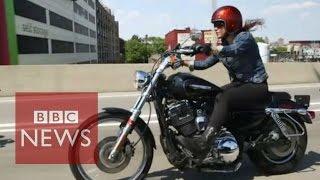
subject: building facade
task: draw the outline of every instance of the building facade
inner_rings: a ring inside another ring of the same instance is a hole
[[[125,53],[125,40],[121,38],[119,38],[119,44],[120,58],[120,63],[125,63],[125,58],[126,54]]]
[[[78,63],[89,63],[96,62],[98,58],[97,53],[96,12],[96,6],[94,0],[79,0],[75,1],[69,0],[56,0],[52,1],[44,0],[13,0],[15,29],[17,46],[18,60],[18,64],[55,64]]]
[[[97,40],[98,50],[98,62],[101,63],[119,63],[121,62],[120,57],[120,50],[119,29],[119,23],[116,21],[114,16],[111,11],[108,7],[102,5],[99,1],[100,0],[96,0],[97,8],[96,14],[97,20],[97,34],[98,42]]]
[[[320,41],[318,40],[312,40],[314,41],[306,40],[299,40],[295,41],[289,41],[289,43],[287,46],[288,53],[290,53],[293,57],[296,60],[302,61],[300,60],[307,61],[320,61]]]
[[[165,41],[166,47],[167,49],[171,49],[175,48],[177,44],[183,44],[183,46],[190,46],[194,44],[195,42],[190,39],[190,34],[192,30],[189,28],[185,28],[187,29],[175,29],[169,32],[165,35]],[[202,30],[202,36],[198,42],[199,43],[203,44],[206,43],[213,43],[217,42],[217,40],[214,32],[210,30]],[[196,59],[197,60],[203,60],[207,58],[207,56],[203,54],[198,54],[194,57],[183,57],[184,59],[188,59],[192,60]]]

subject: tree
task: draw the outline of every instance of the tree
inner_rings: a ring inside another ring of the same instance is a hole
[[[159,37],[151,37],[147,39],[149,40],[148,41],[150,45],[151,54],[160,54],[164,52],[166,50],[165,43],[164,39]]]
[[[259,42],[266,43],[265,39],[262,37],[255,37],[256,42],[258,43]]]
[[[147,63],[149,58],[153,54],[159,54],[165,51],[165,43],[163,38],[157,37],[151,37],[141,38],[137,35],[133,35],[131,39],[127,41],[125,46],[126,54],[126,62],[129,63]]]
[[[127,41],[125,45],[126,55],[126,62],[129,63],[143,63],[147,61],[147,60],[151,55],[150,51],[148,49],[146,44],[142,42],[142,41],[138,36],[134,35],[131,39]]]
[[[273,54],[280,54],[287,53],[287,47],[283,46],[275,46],[277,47],[273,47],[270,52]]]

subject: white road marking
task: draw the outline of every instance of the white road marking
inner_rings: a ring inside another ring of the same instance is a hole
[[[8,128],[15,127],[16,125],[16,123],[6,123],[4,124],[0,124],[0,128]],[[143,118],[146,122],[147,120],[147,119],[149,116],[149,114],[144,114],[139,116],[141,117],[139,118]],[[151,118],[150,116],[151,119],[157,118],[157,115],[155,114],[151,114]],[[24,124],[21,126],[27,126],[25,127],[29,126],[32,126],[33,124],[31,123],[29,124]],[[152,121],[153,120],[150,120],[150,124]],[[105,126],[107,125],[103,125],[101,126]],[[106,126],[110,126],[112,125],[108,125]],[[114,123],[109,123],[112,124]],[[156,120],[155,122],[157,122]]]
[[[0,128],[10,128],[15,127],[16,124],[14,123],[6,123],[4,124],[0,124]],[[154,123],[158,122],[154,120],[151,120],[157,118],[157,114],[151,114],[151,118],[150,123]],[[143,114],[139,116],[141,117],[140,118],[144,119],[146,122],[149,115],[150,114]],[[313,109],[311,108],[308,110],[316,112],[320,112],[320,109]],[[310,105],[320,105],[320,102],[316,102],[314,103],[310,103]],[[116,124],[111,123],[107,125],[103,125],[103,124],[100,126],[113,126]],[[32,124],[24,124],[26,125],[22,125],[25,126],[32,126]],[[1,129],[0,132],[2,132]]]
[[[320,83],[310,83],[305,84],[296,84],[280,85],[269,85],[269,89],[272,90],[287,89],[303,88],[320,88]]]
[[[98,127],[110,127],[119,126],[120,123],[107,123],[103,124],[99,124]],[[12,129],[12,128],[15,124],[10,124],[13,125],[13,126],[11,126],[11,129],[0,129],[0,133],[5,133],[16,132],[16,129]],[[159,122],[156,120],[150,120],[149,124],[156,124]],[[56,129],[63,128],[65,127],[56,127]],[[28,128],[30,129],[26,129],[28,130],[32,130],[32,128]]]
[[[286,89],[305,88],[320,88],[320,83],[308,83],[306,84],[296,84],[278,85],[269,85],[269,89],[272,90],[277,90],[281,89],[285,90]],[[99,93],[98,96],[100,98],[117,98],[134,97],[138,96],[142,93],[140,92],[134,91],[136,92],[119,92]],[[0,97],[0,103],[13,102],[15,102],[15,97]]]
[[[15,129],[2,129],[4,130],[0,130],[0,133],[4,133],[15,132]]]

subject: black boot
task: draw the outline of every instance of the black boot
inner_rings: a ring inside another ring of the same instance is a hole
[[[214,138],[217,132],[217,131],[214,127],[210,126],[209,125],[205,131],[204,131],[202,135],[196,135],[192,137],[185,137],[181,136],[177,137],[178,141],[185,147],[188,149],[194,154],[198,156],[204,157],[207,155],[213,144]]]

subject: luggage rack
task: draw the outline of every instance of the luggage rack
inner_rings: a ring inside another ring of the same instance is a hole
[[[284,136],[289,139],[291,137],[295,137],[302,136],[305,134],[305,130],[304,129],[300,124],[300,123],[291,116],[288,114],[293,113],[297,113],[303,115],[307,115],[307,110],[303,108],[297,109],[291,109],[273,108],[266,108],[265,110],[267,115],[271,115],[272,118],[275,122],[281,131]],[[300,128],[301,132],[302,133],[290,134],[289,134],[285,132],[286,130],[284,123],[282,122],[280,117],[279,114],[284,114],[288,117]]]

